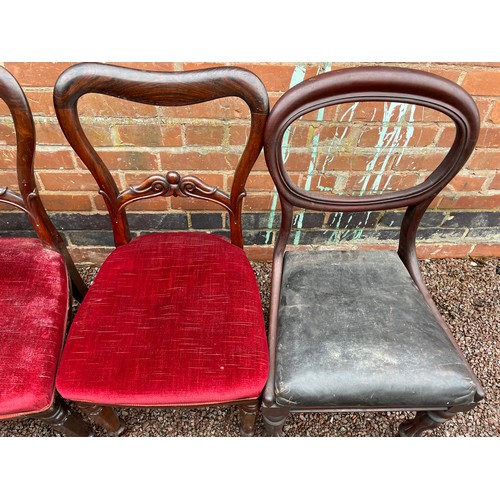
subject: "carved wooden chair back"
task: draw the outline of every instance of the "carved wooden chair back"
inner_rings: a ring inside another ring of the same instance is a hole
[[[101,64],[82,64],[71,67],[61,75],[54,89],[54,99],[58,120],[69,142],[95,178],[110,214],[116,246],[130,242],[130,233],[125,208],[136,200],[161,196],[191,197],[211,201],[225,208],[228,212],[230,221],[231,241],[242,248],[241,208],[245,192],[244,187],[248,176],[262,148],[262,133],[268,111],[268,99],[261,81],[252,73],[241,68],[221,67],[185,72],[152,72]],[[146,104],[161,106],[185,106],[228,97],[239,97],[245,101],[251,112],[250,129],[246,145],[236,169],[230,193],[226,193],[214,186],[210,186],[195,176],[182,177],[174,171],[165,175],[152,175],[139,184],[120,192],[111,174],[83,131],[78,115],[77,106],[79,98],[88,93],[97,93]]]
[[[0,97],[6,104],[11,114],[16,136],[16,162],[19,193],[7,187],[0,188],[0,202],[15,207],[25,213],[32,225],[39,239],[12,237],[0,239],[0,259],[1,289],[0,310],[4,319],[0,334],[0,356],[2,360],[0,371],[0,420],[29,415],[43,420],[52,425],[57,431],[67,435],[90,435],[90,430],[82,420],[71,412],[55,391],[55,375],[66,329],[66,322],[71,301],[66,264],[70,270],[76,297],[81,298],[85,294],[86,288],[72,261],[62,238],[48,217],[38,193],[33,170],[35,151],[35,127],[29,104],[18,82],[6,69],[0,67]]]
[[[400,432],[406,435],[419,434],[450,417],[454,412],[472,408],[485,394],[432,300],[420,273],[416,251],[417,228],[426,210],[437,195],[461,169],[474,149],[479,133],[479,113],[471,96],[456,84],[438,76],[416,70],[382,67],[362,67],[329,72],[307,80],[287,91],[274,106],[266,124],[264,146],[266,162],[277,189],[281,205],[282,221],[274,252],[269,333],[270,355],[270,375],[264,393],[263,411],[269,434],[280,434],[288,412],[315,408],[332,411],[349,408],[355,410],[410,409],[418,411],[415,421],[401,425]],[[455,138],[445,157],[428,177],[418,185],[398,191],[362,196],[333,195],[305,190],[294,183],[287,171],[282,152],[283,138],[288,127],[300,117],[318,109],[341,104],[369,101],[406,103],[436,110],[450,117],[456,129]],[[391,252],[336,251],[299,253],[287,251],[295,208],[344,213],[392,210],[407,206],[401,227],[396,260]],[[442,389],[442,394],[433,398],[433,386],[439,386],[439,356],[460,366],[460,374]],[[426,366],[431,374],[426,382],[410,379],[411,357],[418,363],[425,357],[431,360]],[[405,299],[413,311],[409,317],[396,316],[379,329],[372,327],[378,311],[384,316],[405,307]],[[445,350],[434,350],[421,339],[430,330],[435,341],[447,346]],[[384,373],[381,357],[377,365],[376,355],[393,357]],[[296,319],[297,309],[308,305],[310,313]],[[408,296],[397,297],[402,287],[410,289]],[[418,314],[426,316],[427,327],[419,323]],[[421,396],[406,397],[404,385],[410,391]],[[366,389],[381,396],[366,398]],[[375,276],[370,274],[375,267],[384,270]],[[413,296],[413,283],[419,289],[419,296]],[[462,398],[453,393],[459,383]],[[298,363],[307,354],[310,363]],[[337,361],[327,356],[326,352],[335,353]],[[414,326],[405,331],[405,320]],[[313,306],[323,301],[325,307]],[[308,296],[307,287],[315,290]],[[379,376],[383,378],[391,383],[380,382]],[[403,350],[407,354],[396,360]],[[391,281],[394,274],[401,280]],[[309,274],[311,278],[296,281]],[[412,335],[414,344],[407,340]],[[345,322],[355,325],[352,329]]]
[[[268,113],[268,96],[262,82],[250,71],[234,67],[221,67],[182,72],[154,72],[103,64],[84,63],[70,67],[60,75],[54,88],[54,101],[57,117],[66,138],[95,178],[110,215],[116,248],[102,265],[85,301],[80,308],[70,331],[56,385],[61,393],[92,405],[88,412],[100,413],[100,406],[181,406],[236,403],[240,405],[242,420],[241,434],[252,434],[259,398],[267,373],[267,347],[261,306],[255,277],[243,250],[241,215],[246,180],[262,148],[263,130]],[[141,183],[120,192],[111,174],[85,134],[79,119],[77,105],[79,98],[88,93],[96,93],[155,106],[183,106],[229,97],[240,97],[250,108],[250,128],[246,145],[235,168],[229,194],[193,175],[182,176],[176,172],[150,176]],[[229,221],[231,243],[216,235],[192,232],[143,235],[131,240],[126,210],[134,201],[158,196],[179,196],[211,201],[227,210]],[[149,353],[146,361],[136,373],[125,369],[126,390],[107,376],[120,366],[135,366],[145,350]],[[118,346],[123,338],[121,322],[128,325],[127,334],[135,345],[124,352],[108,351],[113,341]],[[121,425],[116,418],[113,422],[100,421],[110,432],[120,432]],[[95,359],[90,346],[93,341],[105,356]],[[153,388],[145,386],[145,381],[153,377],[159,381]],[[95,363],[101,368],[91,374],[87,368]],[[157,334],[144,338],[145,327]],[[98,335],[101,328],[107,331],[105,338]],[[98,326],[92,322],[97,316],[101,318]],[[134,313],[127,317],[127,307]]]

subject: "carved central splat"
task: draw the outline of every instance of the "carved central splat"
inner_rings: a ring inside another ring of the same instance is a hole
[[[199,178],[192,176],[181,177],[179,173],[172,171],[167,173],[165,177],[158,175],[151,176],[144,181],[138,186],[132,186],[127,190],[123,192],[120,196],[124,195],[129,192],[135,193],[139,195],[158,196],[175,196],[186,197],[197,193],[199,194],[210,195],[215,193],[218,189],[202,182]]]
[[[210,200],[223,206],[232,213],[230,198],[226,193],[216,188],[205,183],[196,176],[188,176],[182,177],[178,172],[170,171],[165,176],[159,175],[152,175],[136,186],[131,186],[122,192],[116,197],[116,201],[113,203],[109,195],[102,190],[99,191],[104,197],[108,207],[116,216],[129,204],[137,200],[157,197],[161,196],[190,197],[201,199]]]

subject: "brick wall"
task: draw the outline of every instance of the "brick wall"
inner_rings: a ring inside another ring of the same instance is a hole
[[[453,138],[453,126],[448,119],[434,112],[403,104],[353,103],[306,115],[292,127],[285,142],[286,165],[293,180],[303,188],[347,194],[368,194],[407,187],[423,180],[444,155]],[[120,190],[135,185],[153,173],[177,170],[181,173],[196,173],[206,182],[229,190],[234,166],[245,142],[249,115],[244,103],[235,97],[185,108],[159,108],[96,95],[87,95],[81,99],[79,108],[85,132],[111,170]],[[440,194],[425,217],[418,235],[420,257],[477,256],[500,256],[500,63],[413,63],[396,65],[429,71],[458,83],[473,95],[480,112],[482,129],[476,150],[465,167],[445,191]],[[104,204],[91,175],[73,152],[59,129],[52,104],[52,87],[58,76],[70,63],[8,63],[3,63],[23,86],[34,114],[37,134],[36,176],[42,198],[56,225],[63,233],[77,262],[101,262],[113,247],[112,235]],[[298,246],[322,244],[395,248],[401,213],[374,213],[347,215],[298,212],[290,242]],[[139,201],[129,207],[131,229],[135,235],[154,230],[207,230],[222,234],[227,233],[227,218],[216,205],[182,198],[163,198]],[[247,185],[248,195],[244,204],[245,241],[250,258],[269,259],[280,218],[276,193],[261,154]],[[304,79],[325,71],[361,64],[311,63],[232,63],[253,70],[263,81],[269,93],[272,106],[284,91]],[[15,135],[5,105],[0,101],[0,185],[17,188],[15,176]],[[29,225],[22,215],[0,204],[0,234],[30,234]],[[125,66],[151,70],[177,71],[212,66],[221,63],[119,63]]]

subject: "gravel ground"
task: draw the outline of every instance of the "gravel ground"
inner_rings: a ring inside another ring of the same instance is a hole
[[[473,411],[457,416],[429,434],[435,436],[463,436],[486,437],[500,436],[499,408],[500,352],[498,329],[500,313],[500,259],[442,259],[421,261],[423,275],[432,296],[476,374],[481,381],[487,396]],[[227,437],[238,436],[238,414],[236,408],[232,407],[175,410],[161,409],[119,409],[119,414],[126,423],[126,429],[122,436],[162,437],[187,436],[214,436]],[[336,437],[395,436],[400,422],[412,414],[397,412],[327,413],[291,414],[284,428],[285,436]],[[13,436],[54,436],[52,429],[42,422],[27,418],[0,422],[0,437]],[[260,287],[266,322],[268,312],[270,277],[270,264],[257,262],[252,264]],[[98,269],[90,267],[80,267],[87,282],[91,282]],[[255,436],[264,436],[262,421],[259,417]],[[107,436],[100,428],[95,427],[95,436]]]

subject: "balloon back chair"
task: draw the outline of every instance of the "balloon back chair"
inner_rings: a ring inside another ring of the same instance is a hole
[[[82,63],[72,66],[61,74],[54,88],[54,104],[60,125],[69,142],[94,177],[108,209],[116,247],[104,262],[76,315],[69,332],[56,382],[61,394],[74,400],[110,432],[121,432],[122,423],[115,417],[102,418],[102,411],[117,407],[188,407],[235,404],[240,408],[241,435],[253,435],[261,392],[267,378],[268,362],[267,340],[257,281],[243,248],[241,213],[245,182],[262,148],[263,129],[268,113],[268,96],[262,82],[252,73],[241,68],[223,67],[181,72],[146,71],[105,64]],[[150,176],[137,185],[120,192],[111,174],[83,131],[77,109],[78,98],[90,92],[157,106],[184,106],[232,96],[241,98],[251,110],[251,123],[247,142],[235,171],[230,194],[193,175],[182,176],[176,171]],[[192,231],[145,234],[132,239],[127,220],[126,208],[135,201],[160,196],[190,197],[214,203],[226,209],[229,218],[230,240],[218,235]]]
[[[282,435],[284,422],[290,412],[354,411],[416,411],[415,418],[404,421],[399,427],[399,435],[416,436],[436,427],[457,413],[471,410],[484,396],[483,389],[434,304],[420,273],[416,250],[417,229],[424,213],[438,193],[449,183],[465,163],[475,147],[479,131],[479,115],[473,99],[458,85],[432,74],[409,69],[380,67],[365,67],[338,70],[323,74],[300,83],[282,95],[271,111],[265,130],[264,147],[266,162],[279,194],[282,216],[281,228],[274,248],[269,328],[270,367],[261,407],[268,436]],[[361,196],[305,190],[293,181],[287,170],[282,151],[284,135],[291,124],[308,113],[342,104],[367,101],[407,103],[442,113],[453,120],[456,136],[443,160],[423,182],[401,190]],[[342,213],[386,211],[406,207],[400,230],[397,252],[389,250],[338,249],[290,250],[288,243],[295,209]]]
[[[28,217],[38,237],[0,237],[0,308],[2,319],[0,330],[0,420],[23,417],[37,418],[51,425],[55,431],[70,436],[85,436],[93,434],[87,425],[61,398],[55,391],[55,378],[64,340],[72,299],[71,282],[74,296],[80,300],[86,294],[86,287],[77,271],[61,237],[48,217],[38,193],[33,170],[35,150],[35,126],[28,102],[18,82],[6,69],[0,67],[0,97],[6,104],[12,117],[16,138],[16,161],[19,193],[8,187],[0,187],[0,202],[20,210]]]

